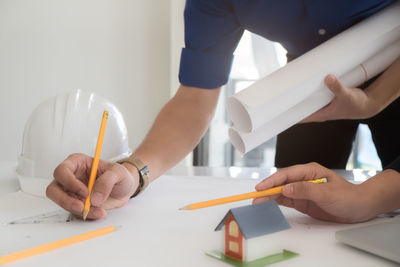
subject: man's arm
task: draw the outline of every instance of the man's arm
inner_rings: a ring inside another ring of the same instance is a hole
[[[149,176],[150,180],[154,180],[179,161],[194,148],[208,127],[215,110],[221,86],[228,81],[234,51],[244,31],[233,11],[231,3],[224,1],[209,1],[187,0],[185,7],[184,15],[185,23],[185,47],[182,51],[179,75],[179,80],[182,85],[174,97],[166,104],[157,117],[150,131],[143,142],[133,155],[149,166]],[[138,188],[139,176],[137,169],[129,163],[122,164],[105,162],[100,162],[98,174],[91,199],[93,205],[88,215],[90,219],[99,219],[106,216],[105,209],[118,207],[124,205]],[[48,197],[67,210],[71,211],[79,216],[84,205],[82,201],[88,194],[86,184],[86,173],[91,165],[91,157],[84,155],[73,155],[60,164],[54,172],[54,181],[48,186],[47,193]]]
[[[149,176],[151,181],[155,179],[181,160],[194,148],[208,127],[215,111],[220,89],[209,90],[184,86],[180,86],[176,94],[164,107],[158,115],[146,138],[133,155],[148,165],[150,172]],[[88,215],[88,219],[100,219],[106,217],[106,210],[123,206],[135,192],[139,184],[139,174],[136,168],[128,163],[120,164],[100,161],[96,181],[92,191],[91,202],[92,206]],[[84,200],[88,194],[87,183],[87,173],[90,173],[92,157],[81,154],[73,154],[61,163],[54,171],[54,179],[47,189],[47,196],[63,208],[78,216],[82,214]]]
[[[143,142],[134,154],[134,156],[139,158],[144,162],[148,164],[150,171],[150,180],[154,180],[185,157],[188,153],[194,149],[209,126],[215,111],[220,90],[219,88],[211,90],[189,87],[181,85],[176,94],[163,108],[157,117],[150,131]]]

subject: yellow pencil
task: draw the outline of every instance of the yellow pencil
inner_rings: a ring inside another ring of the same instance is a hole
[[[86,220],[86,218],[90,210],[91,203],[90,201],[92,190],[96,177],[102,147],[105,131],[105,129],[108,117],[108,111],[104,111],[101,123],[98,139],[97,141],[96,148],[93,161],[90,175],[88,185],[88,189],[89,193],[85,201],[83,215],[83,219]]]
[[[83,241],[104,235],[112,232],[119,227],[109,226],[103,228],[71,237],[53,242],[35,247],[17,252],[6,255],[0,257],[0,265],[32,256],[49,251],[62,247]]]
[[[234,202],[242,200],[268,196],[273,195],[280,194],[282,191],[283,186],[277,186],[279,187],[274,187],[266,190],[247,193],[225,197],[217,199],[201,202],[190,204],[184,207],[180,208],[180,210],[191,210],[204,208],[217,205]],[[323,183],[327,182],[327,178],[320,178],[322,179],[310,180],[307,182],[318,183]]]

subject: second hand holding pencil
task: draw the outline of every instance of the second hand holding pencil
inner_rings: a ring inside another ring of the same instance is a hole
[[[277,186],[279,187],[275,187],[265,190],[247,193],[216,199],[191,204],[184,207],[180,208],[180,210],[191,210],[204,208],[222,204],[229,203],[237,201],[249,199],[274,195],[282,193],[282,190],[283,186]],[[306,182],[317,183],[326,183],[328,179],[324,178],[320,178],[322,179],[310,180]]]

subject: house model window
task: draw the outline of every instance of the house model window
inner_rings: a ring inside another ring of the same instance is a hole
[[[216,228],[216,231],[222,230],[224,240],[225,240],[223,249],[225,256],[236,260],[249,262],[266,256],[283,252],[283,248],[279,231],[290,229],[289,225],[275,201],[270,201],[254,205],[250,205],[236,208],[230,210]]]
[[[239,229],[237,223],[233,220],[231,220],[229,224],[229,235],[233,237],[238,237],[239,233]]]

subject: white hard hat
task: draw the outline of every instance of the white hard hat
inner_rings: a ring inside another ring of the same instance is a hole
[[[116,161],[132,154],[128,144],[127,129],[120,111],[108,100],[93,93],[88,93],[80,90],[74,92],[53,97],[41,103],[32,113],[25,126],[23,138],[22,152],[18,159],[16,173],[20,183],[22,191],[44,197],[47,186],[53,178],[54,169],[69,155],[75,153],[83,153],[93,157],[98,137],[102,116],[104,109],[109,112],[101,154],[101,159],[109,161]]]

